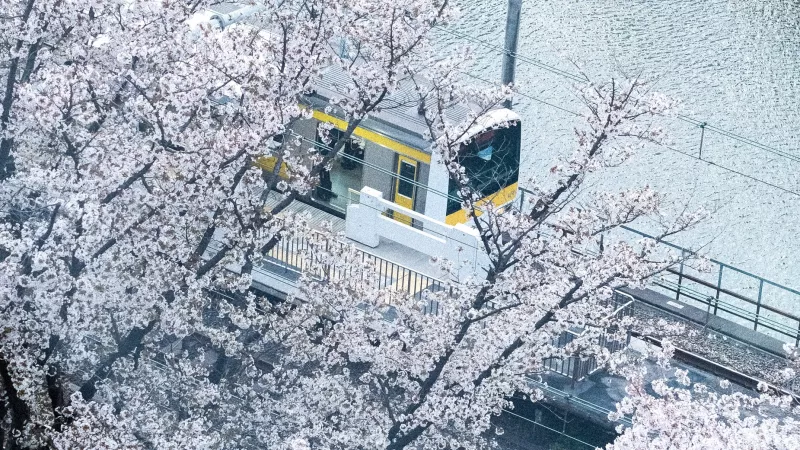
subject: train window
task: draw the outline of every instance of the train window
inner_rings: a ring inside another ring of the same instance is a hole
[[[401,161],[399,174],[400,176],[398,183],[397,194],[409,198],[413,198],[413,192],[414,186],[411,180],[415,180],[416,170],[415,166],[405,161]]]
[[[330,165],[330,170],[321,170],[319,184],[314,188],[313,199],[344,213],[347,207],[351,190],[358,191],[363,187],[362,181],[363,175],[363,163],[365,152],[364,142],[356,138],[351,137],[345,140],[334,161]],[[319,122],[316,134],[316,140],[320,155],[324,156],[329,155],[330,151],[345,138],[345,133],[341,130],[325,125]],[[323,140],[328,140],[327,145]],[[325,135],[328,139],[322,139]]]
[[[519,174],[520,152],[520,127],[518,123],[509,127],[486,131],[475,136],[472,140],[461,146],[459,157],[459,163],[463,166],[470,181],[470,186],[482,198],[489,196],[517,182]],[[447,209],[447,215],[451,214],[461,209],[460,195],[457,184],[451,180],[448,191],[449,197]]]

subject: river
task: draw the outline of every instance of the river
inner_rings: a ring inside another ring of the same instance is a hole
[[[581,111],[572,80],[555,72],[584,73],[597,82],[634,74],[652,81],[653,88],[682,102],[677,112],[690,120],[665,119],[669,147],[648,147],[622,169],[611,170],[592,182],[592,189],[614,189],[648,184],[666,195],[671,212],[685,204],[713,209],[714,215],[694,230],[676,238],[678,244],[691,247],[704,246],[709,256],[794,288],[800,287],[800,267],[798,263],[800,219],[800,152],[800,106],[800,2],[788,0],[707,0],[701,3],[682,0],[528,0],[523,2],[518,52],[526,59],[517,62],[517,87],[524,96],[516,97],[514,107],[523,117],[523,162],[521,180],[545,174],[558,156],[568,154],[578,119],[567,111]],[[462,20],[437,36],[442,45],[471,45],[476,59],[470,74],[485,80],[499,81],[505,22],[507,0],[475,0],[462,3]],[[691,119],[736,134],[728,137],[707,127],[703,139],[702,160],[698,159],[701,129]],[[781,305],[799,313],[800,305]],[[638,227],[652,231],[652,224],[640,223]],[[759,144],[744,143],[741,137]]]

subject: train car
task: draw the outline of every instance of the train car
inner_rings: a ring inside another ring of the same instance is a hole
[[[313,202],[343,217],[352,194],[367,186],[382,192],[385,199],[451,225],[466,222],[468,218],[462,207],[456,184],[450,180],[446,168],[435,154],[431,154],[431,142],[425,139],[426,125],[418,107],[417,94],[412,88],[401,83],[399,89],[385,99],[385,107],[362,122],[336,157],[330,170],[321,175],[320,183],[311,196]],[[500,107],[482,116],[463,139],[459,158],[473,187],[482,197],[481,203],[490,202],[497,206],[508,204],[516,197],[519,173],[520,153],[520,117],[512,111]],[[295,123],[289,131],[306,145],[315,144],[323,153],[334,145],[348,125],[343,113],[330,105],[330,100],[339,94],[334,87],[345,83],[344,74],[333,67],[325,72],[312,93],[304,99],[305,105],[313,110],[313,118]],[[468,108],[456,106],[446,112],[453,123],[467,119]],[[323,144],[319,129],[321,123],[331,124],[331,142]],[[411,224],[410,218],[395,212],[394,219]],[[275,167],[267,163],[265,169]]]
[[[450,225],[467,222],[468,217],[463,209],[456,184],[450,180],[446,169],[436,154],[431,153],[431,143],[425,137],[427,128],[419,107],[418,96],[411,83],[400,83],[400,87],[383,101],[380,111],[371,114],[361,123],[336,157],[329,171],[322,172],[318,186],[307,200],[318,207],[344,218],[352,194],[367,186],[382,192],[385,199]],[[520,117],[509,109],[499,108],[482,115],[462,141],[459,158],[474,189],[481,193],[481,202],[501,206],[512,202],[517,194],[520,158]],[[346,116],[329,101],[341,94],[335,88],[347,84],[346,74],[334,65],[324,70],[312,93],[302,100],[305,106],[313,110],[313,118],[294,123],[288,133],[298,139],[283,139],[284,146],[299,140],[304,146],[315,145],[323,154],[340,138],[347,127]],[[223,27],[248,15],[227,5],[225,10],[207,12],[201,19]],[[452,124],[467,119],[469,111],[468,106],[454,106],[446,112]],[[321,122],[333,125],[329,135],[334,142],[323,143],[319,129]],[[265,171],[274,169],[275,158],[266,157],[259,160],[259,164]],[[413,221],[406,215],[394,213],[394,219],[413,226]],[[286,173],[286,168],[282,167],[280,173]]]

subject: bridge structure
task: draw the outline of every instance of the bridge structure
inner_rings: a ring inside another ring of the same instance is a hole
[[[795,396],[800,395],[800,379],[775,381],[765,376],[765,367],[776,373],[788,364],[784,344],[797,345],[800,341],[800,317],[779,306],[800,302],[800,292],[762,277],[712,259],[712,270],[701,272],[682,263],[653,278],[646,289],[621,289],[614,294],[615,315],[680,322],[691,331],[686,338],[677,338],[674,365],[688,370],[692,380],[719,387],[720,378],[731,380],[744,390],[754,390],[759,382],[766,382],[780,392]],[[482,263],[477,233],[464,225],[449,226],[383,199],[380,192],[366,188],[360,192],[352,191],[346,218],[301,202],[294,202],[286,212],[290,214],[305,214],[312,225],[339,233],[340,239],[329,245],[353,245],[360,249],[360,254],[376,268],[380,287],[401,291],[422,299],[424,291],[440,291],[448,286],[430,263],[430,257],[444,255],[460,258],[476,267]],[[574,357],[544,361],[549,373],[529,380],[545,393],[548,402],[560,409],[611,429],[617,425],[606,420],[617,401],[624,396],[625,380],[608,374],[591,359]],[[290,295],[303,299],[298,282],[306,268],[302,260],[309,244],[303,238],[293,237],[284,240],[271,250],[263,264],[252,271],[254,288],[279,297]],[[635,348],[649,343],[659,345],[658,340],[639,335],[634,331],[624,345]],[[623,228],[631,240],[653,237],[629,227]],[[412,226],[390,218],[392,211],[413,217]],[[665,248],[687,256],[692,251],[667,242],[661,242]],[[544,422],[507,411],[521,420],[550,429]],[[426,313],[436,314],[439,306],[434,302],[425,304]],[[563,346],[572,338],[566,332],[557,342]],[[570,436],[564,429],[559,432],[581,444],[595,445]],[[600,342],[614,351],[622,348],[611,342]],[[649,373],[664,375],[655,365]],[[277,202],[280,197],[271,195],[266,202]],[[324,276],[347,276],[330,272]],[[413,249],[403,243],[414,242]],[[451,253],[458,246],[460,253]]]

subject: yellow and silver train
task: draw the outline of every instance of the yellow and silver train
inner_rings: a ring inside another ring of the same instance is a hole
[[[382,192],[385,199],[439,221],[452,225],[468,221],[455,183],[450,180],[446,169],[437,156],[430,151],[431,143],[425,139],[426,124],[417,107],[413,106],[385,108],[363,120],[335,159],[330,171],[323,172],[319,185],[310,196],[313,204],[341,217],[345,216],[350,194],[367,186]],[[520,117],[511,110],[500,108],[489,112],[479,119],[479,126],[474,126],[463,140],[459,158],[474,189],[481,193],[481,203],[490,202],[499,207],[512,202],[517,194],[520,159]],[[316,85],[314,92],[304,99],[305,105],[313,110],[313,118],[295,123],[292,127],[290,133],[301,138],[305,145],[316,144],[322,153],[334,145],[348,125],[343,115],[330,106],[329,100],[338,94],[333,87],[340,84],[335,70],[328,70]],[[410,88],[404,91],[402,83],[400,88],[385,100],[385,105],[415,105],[416,92]],[[456,106],[447,112],[453,122],[466,119],[469,110]],[[321,122],[333,125],[329,135],[333,141],[323,145],[319,129]],[[395,212],[394,219],[410,224],[411,218]],[[274,161],[263,160],[265,170],[274,168]]]
[[[425,139],[426,124],[418,109],[418,96],[412,86],[401,84],[398,89],[384,100],[380,112],[374,113],[362,122],[336,157],[330,170],[322,173],[319,185],[311,195],[310,202],[319,208],[344,218],[351,193],[367,186],[382,192],[385,199],[439,221],[452,225],[466,222],[468,218],[461,206],[458,190],[437,155],[430,153],[431,143]],[[481,193],[481,203],[491,202],[498,207],[512,202],[517,194],[520,159],[520,117],[510,109],[499,108],[482,116],[463,141],[459,158],[474,189]],[[290,129],[291,135],[300,137],[306,147],[313,143],[323,153],[335,143],[323,144],[318,127],[324,122],[334,126],[329,135],[335,142],[347,127],[345,116],[329,103],[331,99],[340,96],[335,87],[349,84],[342,70],[332,66],[325,71],[312,92],[302,102],[313,111],[313,118],[296,122]],[[228,24],[243,20],[254,8],[233,6],[229,4],[217,11],[208,11],[195,20],[214,23],[223,28]],[[466,119],[470,111],[464,106],[455,106],[446,111],[452,124]],[[274,169],[275,158],[260,158],[259,165],[266,170]],[[413,221],[406,215],[394,213],[394,219],[411,225]],[[294,139],[284,139],[285,146]]]

